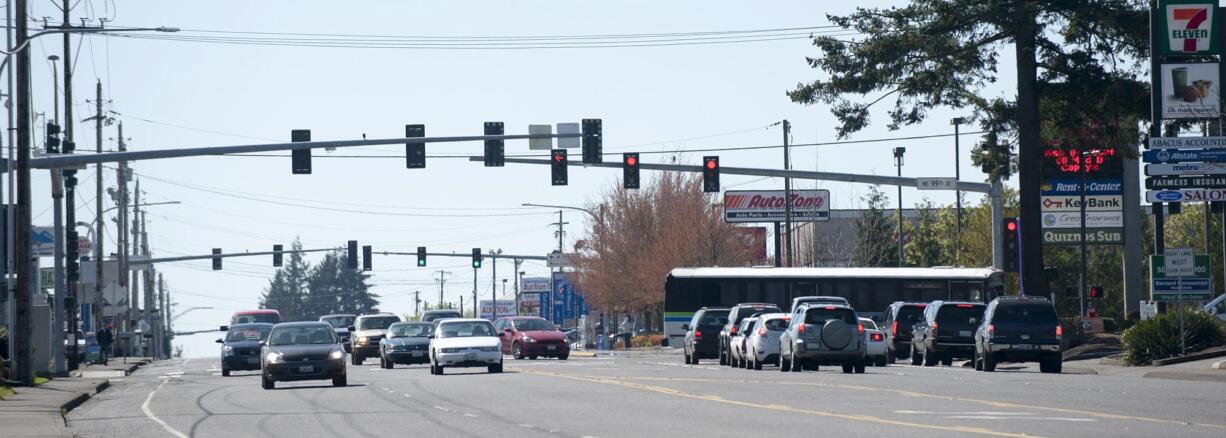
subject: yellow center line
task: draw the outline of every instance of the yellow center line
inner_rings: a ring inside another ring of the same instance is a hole
[[[742,380],[694,378],[634,377],[625,377],[629,380],[690,382],[709,383],[715,382],[720,383],[734,382],[760,384],[764,383],[806,386],[813,386],[874,392],[885,392],[917,398],[926,398],[973,403],[1002,408],[1027,409],[1061,413],[1083,415],[1105,419],[1120,420],[1131,420],[1181,426],[1194,426],[1218,429],[1226,429],[1226,425],[1206,423],[1200,423],[1126,415],[1053,407],[1030,405],[1015,403],[947,396],[904,390],[855,385],[848,385],[812,382],[789,382],[762,380]]]
[[[1035,436],[1026,434],[1002,432],[985,428],[961,426],[944,426],[887,419],[868,415],[843,414],[826,411],[806,410],[778,404],[758,404],[725,399],[714,395],[703,395],[684,392],[676,389],[658,386],[649,385],[602,377],[564,374],[522,369],[522,373],[619,386],[664,394],[673,396],[768,410],[872,423],[918,429],[925,429],[1003,437],[1030,438]]]

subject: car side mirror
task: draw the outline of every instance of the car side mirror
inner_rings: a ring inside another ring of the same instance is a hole
[[[219,331],[226,332],[228,331],[229,327],[224,325],[219,327]]]
[[[431,334],[427,336],[427,339],[435,339],[436,336],[433,334]]]
[[[504,332],[509,334],[513,332],[511,328],[504,328]]]
[[[267,341],[265,340],[260,340],[257,344],[261,347],[267,346]]]
[[[219,339],[221,338],[215,340],[216,343],[224,344],[224,343],[223,339]]]
[[[348,326],[347,329],[347,331],[352,332],[356,331],[354,326]]]

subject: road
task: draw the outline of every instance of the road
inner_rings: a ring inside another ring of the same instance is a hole
[[[349,369],[349,387],[333,388],[321,382],[279,382],[276,390],[262,391],[256,371],[221,378],[216,359],[162,361],[114,382],[112,387],[71,412],[67,420],[75,436],[305,437],[324,436],[514,436],[566,437],[789,435],[861,436],[884,434],[913,437],[981,436],[1122,437],[1226,437],[1226,384],[1072,374],[1048,375],[1022,370],[982,373],[965,368],[894,366],[869,369],[865,375],[843,375],[833,366],[817,372],[783,373],[772,367],[757,371],[720,367],[710,361],[698,366],[683,365],[679,354],[633,353],[625,356],[528,361],[507,360],[507,373],[488,376],[483,369],[449,370],[447,376],[431,376],[424,365],[381,370],[375,361]]]

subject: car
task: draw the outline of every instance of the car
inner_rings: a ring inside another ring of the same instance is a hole
[[[500,346],[502,354],[511,354],[515,359],[520,360],[527,358],[534,360],[540,357],[552,357],[561,360],[567,360],[570,354],[570,343],[565,334],[549,321],[539,317],[520,316],[499,318],[493,324],[500,341]]]
[[[374,357],[379,356],[379,348],[380,342],[385,336],[387,328],[394,323],[401,322],[401,318],[394,314],[386,313],[358,315],[353,325],[349,327],[351,342],[351,365],[361,365],[367,357]]]
[[[707,358],[720,358],[720,353],[717,334],[727,322],[730,309],[701,307],[693,316],[689,323],[682,326],[686,331],[683,343],[684,359],[687,364],[699,364],[700,359]]]
[[[268,323],[275,324],[283,322],[279,311],[272,309],[259,309],[257,310],[251,310],[235,312],[232,316],[229,325],[255,323]],[[230,329],[228,325],[220,327],[219,331],[226,332]]]
[[[860,317],[859,322],[864,328],[867,338],[867,342],[866,359],[867,363],[880,367],[887,365],[887,355],[885,339],[883,333],[872,319]]]
[[[223,377],[229,377],[232,371],[241,370],[259,370],[261,362],[260,356],[261,350],[261,342],[266,341],[274,325],[269,323],[249,323],[230,326],[224,339],[216,339],[217,343],[222,344],[221,353],[221,373]]]
[[[331,314],[319,317],[319,321],[328,323],[333,326],[339,341],[344,347],[347,352],[351,352],[350,335],[348,327],[353,325],[357,315],[349,314]]]
[[[747,368],[749,363],[746,353],[745,355],[747,336],[751,333],[751,329],[757,322],[757,317],[749,317],[742,320],[736,331],[736,334],[731,337],[729,350],[730,358],[733,366],[739,368]]]
[[[1215,315],[1220,320],[1226,322],[1226,294],[1223,294],[1206,304],[1202,309],[1212,315]]]
[[[728,319],[720,331],[718,337],[719,341],[718,345],[719,349],[719,364],[733,366],[729,353],[730,340],[732,336],[736,335],[736,331],[742,320],[755,314],[772,313],[778,313],[782,312],[776,305],[765,303],[742,303],[732,307],[729,311]]]
[[[847,299],[843,297],[833,296],[802,296],[793,298],[789,310],[797,310],[801,305],[808,304],[830,304],[848,306],[850,305]]]
[[[750,328],[745,342],[746,348],[745,354],[748,358],[749,362],[747,367],[756,370],[761,370],[764,363],[774,363],[778,361],[779,351],[779,336],[787,327],[791,317],[784,313],[770,313],[759,315],[756,319],[754,326]]]
[[[822,364],[840,364],[844,373],[865,373],[867,344],[863,328],[854,309],[848,306],[838,305],[803,305],[793,313],[789,326],[780,336],[780,354],[779,364],[781,371],[799,372],[806,369],[817,371]]]
[[[911,365],[935,366],[939,363],[950,367],[954,359],[973,359],[975,350],[974,341],[974,333],[982,321],[986,307],[983,303],[943,301],[932,301],[926,308],[923,320],[913,326],[911,357]]]
[[[380,366],[385,369],[393,369],[395,364],[424,364],[429,362],[428,356],[429,336],[433,331],[433,324],[424,322],[398,322],[390,325],[387,330],[385,338],[380,341],[379,348]]]
[[[501,373],[503,369],[503,358],[500,339],[495,334],[493,324],[484,319],[467,319],[458,318],[441,320],[435,323],[434,331],[430,336],[429,357],[431,374],[443,375],[447,367],[486,367],[489,373]]]
[[[927,303],[897,301],[891,304],[886,310],[883,324],[887,354],[887,362],[894,363],[899,359],[909,359],[910,357],[913,329],[914,325],[922,321],[924,312],[928,305]]]
[[[333,329],[329,324],[321,322],[293,322],[277,324],[273,327],[266,341],[261,341],[262,347],[261,354],[262,386],[264,390],[274,389],[277,381],[331,380],[333,386],[342,387],[347,385],[347,374],[343,348],[339,345]]]
[[[1039,362],[1041,373],[1062,373],[1062,328],[1054,306],[1047,298],[1025,297],[998,297],[987,305],[982,322],[976,330],[974,339],[975,345],[974,363],[977,370],[993,372],[999,362]]]
[[[439,319],[450,318],[463,318],[462,314],[457,310],[453,309],[436,309],[432,310],[427,310],[422,314],[421,321],[426,322],[434,322]]]

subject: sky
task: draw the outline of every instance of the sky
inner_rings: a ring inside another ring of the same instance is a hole
[[[605,152],[679,152],[644,156],[644,162],[672,161],[696,164],[704,153],[684,153],[688,149],[782,144],[781,119],[791,121],[793,144],[837,141],[829,107],[793,104],[784,93],[823,74],[804,60],[818,54],[806,37],[748,43],[643,47],[539,49],[436,49],[297,47],[94,36],[74,39],[74,83],[78,149],[94,150],[93,125],[80,122],[93,111],[94,84],[101,81],[106,109],[123,127],[129,151],[289,141],[292,129],[310,129],[315,140],[401,137],[405,123],[425,123],[428,135],[477,135],[486,121],[503,121],[508,133],[527,133],[527,125],[603,119]],[[306,248],[342,247],[348,239],[385,251],[470,252],[473,247],[540,256],[556,248],[556,209],[521,207],[522,203],[583,206],[621,182],[617,169],[570,168],[570,186],[551,187],[548,167],[522,164],[490,169],[464,159],[428,158],[427,169],[405,170],[402,158],[328,158],[337,155],[403,155],[403,146],[389,145],[315,153],[312,175],[291,175],[289,157],[198,157],[132,163],[146,202],[180,202],[148,207],[149,242],[154,257],[267,250],[300,237]],[[73,11],[73,18],[108,19],[107,27],[178,27],[182,35],[232,37],[234,33],[202,33],[209,31],[398,36],[507,38],[546,35],[612,35],[792,28],[830,25],[825,14],[847,14],[851,7],[902,5],[901,1],[818,2],[646,1],[593,2],[267,1],[168,2],[152,0],[82,0]],[[274,270],[269,256],[225,259],[223,271],[211,271],[209,260],[159,264],[177,308],[212,307],[187,313],[175,322],[177,330],[202,330],[226,323],[232,312],[255,308]],[[953,176],[953,137],[793,148],[793,166],[798,169],[893,175],[892,147],[907,147],[903,176]],[[428,268],[417,268],[413,257],[376,257],[370,281],[383,310],[410,315],[414,290],[426,300],[437,301],[437,270],[449,270],[444,299],[454,302],[473,293],[472,274],[467,258],[430,257]],[[36,39],[32,45],[35,112],[53,112],[50,54],[63,54],[60,37]],[[874,112],[873,125],[849,138],[855,140],[951,134],[950,119],[963,114],[940,108],[924,124],[889,132],[884,113]],[[802,181],[794,187],[830,189],[834,209],[859,208],[868,185]],[[781,149],[719,153],[723,166],[782,167]],[[35,172],[34,225],[51,225],[48,174]],[[782,189],[782,179],[723,175],[723,189]],[[216,355],[215,333],[176,338],[190,357]],[[93,217],[93,168],[79,174],[78,215]],[[962,179],[982,182],[985,177],[969,160],[976,135],[961,137]],[[429,144],[428,155],[480,155],[481,143]],[[952,203],[953,193],[903,189],[904,207],[926,197],[940,203]],[[565,211],[567,248],[588,225],[582,212]],[[1013,83],[1011,56],[1005,55],[998,84],[986,92],[1004,96]],[[32,17],[58,17],[60,12],[51,1],[33,1]],[[480,270],[476,286],[483,300],[490,298],[491,270]],[[117,124],[104,128],[104,150],[116,149]],[[521,269],[529,276],[548,275],[543,262],[527,262]],[[508,141],[507,154],[528,154],[527,141]],[[514,279],[510,262],[499,263],[497,280]],[[105,248],[114,250],[114,229],[109,220]],[[105,172],[107,188],[115,185],[114,170]]]

